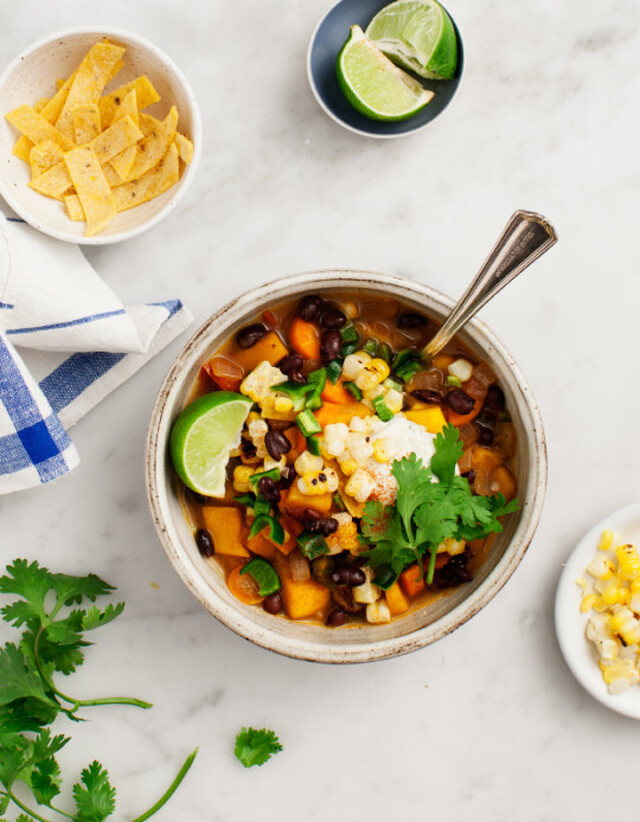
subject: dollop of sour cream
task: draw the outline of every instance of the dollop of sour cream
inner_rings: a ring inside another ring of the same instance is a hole
[[[370,497],[388,505],[395,502],[397,494],[397,482],[392,473],[393,462],[414,453],[427,468],[435,451],[434,442],[436,435],[430,433],[422,426],[399,414],[379,428],[372,440],[372,444],[379,442],[384,448],[389,460],[384,462],[377,461],[374,457],[370,457],[361,467],[368,473],[375,485]]]

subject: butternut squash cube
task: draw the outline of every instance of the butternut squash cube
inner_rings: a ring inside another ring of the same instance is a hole
[[[288,574],[281,576],[283,598],[287,615],[292,619],[303,619],[313,617],[323,610],[330,602],[331,594],[329,590],[312,578],[305,581],[294,581]]]
[[[239,508],[228,506],[207,506],[202,509],[205,528],[210,532],[213,540],[215,552],[221,554],[242,557],[249,557],[250,555],[244,543],[245,528],[243,514]]]

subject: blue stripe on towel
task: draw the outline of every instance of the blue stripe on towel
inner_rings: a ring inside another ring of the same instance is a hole
[[[77,353],[72,355],[40,382],[40,387],[47,398],[53,410],[56,414],[72,402],[93,383],[121,361],[127,355],[102,352],[93,353]]]
[[[14,307],[14,305],[7,303],[1,302],[0,300],[0,309],[13,309]]]
[[[177,299],[153,303],[147,304],[153,306],[164,307],[168,312],[170,317],[174,316],[183,306],[181,301]]]
[[[52,330],[71,327],[97,321],[115,316],[122,315],[126,313],[124,309],[119,309],[83,317],[68,321],[39,326],[7,330],[7,335],[13,335]]]

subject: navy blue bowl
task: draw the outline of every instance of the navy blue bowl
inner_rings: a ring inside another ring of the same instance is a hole
[[[319,104],[330,117],[349,130],[372,137],[385,138],[397,137],[413,133],[425,127],[443,111],[454,96],[461,78],[463,67],[463,49],[460,33],[452,17],[458,45],[458,62],[455,76],[450,80],[433,81],[422,78],[416,78],[435,95],[429,104],[414,116],[407,120],[396,122],[378,121],[367,118],[352,107],[343,94],[338,83],[335,66],[337,57],[349,34],[351,25],[358,24],[364,31],[376,12],[389,4],[390,0],[343,0],[333,7],[319,23],[311,39],[307,63],[309,82]]]

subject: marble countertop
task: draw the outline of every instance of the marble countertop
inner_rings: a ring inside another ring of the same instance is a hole
[[[51,31],[90,23],[129,29],[160,45],[181,66],[199,98],[205,132],[201,169],[185,200],[160,226],[125,244],[90,249],[86,255],[125,302],[182,298],[200,322],[226,301],[264,281],[305,270],[346,266],[402,274],[458,297],[515,208],[540,210],[556,225],[561,242],[480,314],[517,358],[541,407],[550,449],[547,503],[535,539],[510,583],[480,614],[449,637],[405,658],[354,667],[319,666],[281,658],[240,639],[202,610],[176,577],[159,546],[147,509],[142,463],[146,427],[156,392],[183,336],[76,426],[71,433],[83,459],[78,469],[53,485],[0,498],[0,566],[17,556],[40,559],[53,570],[76,573],[96,572],[116,585],[128,608],[102,635],[75,678],[75,691],[88,694],[128,693],[155,702],[152,712],[124,708],[94,709],[87,724],[71,728],[74,740],[59,758],[72,775],[95,757],[108,767],[118,788],[120,818],[132,818],[161,792],[188,751],[199,744],[200,755],[178,794],[156,819],[195,822],[400,819],[430,815],[452,822],[599,820],[605,810],[612,819],[638,799],[633,774],[640,725],[602,708],[576,684],[557,650],[552,615],[555,587],[564,560],[581,535],[606,513],[638,500],[634,415],[640,400],[637,366],[640,242],[637,226],[640,5],[623,0],[614,9],[598,2],[449,0],[465,42],[466,72],[453,105],[423,133],[398,141],[374,141],[344,131],[321,112],[306,83],[305,56],[310,33],[328,6],[326,0],[217,3],[138,0],[25,0],[0,7],[0,64]],[[243,724],[276,729],[286,749],[261,769],[244,770],[232,755],[234,735]]]

